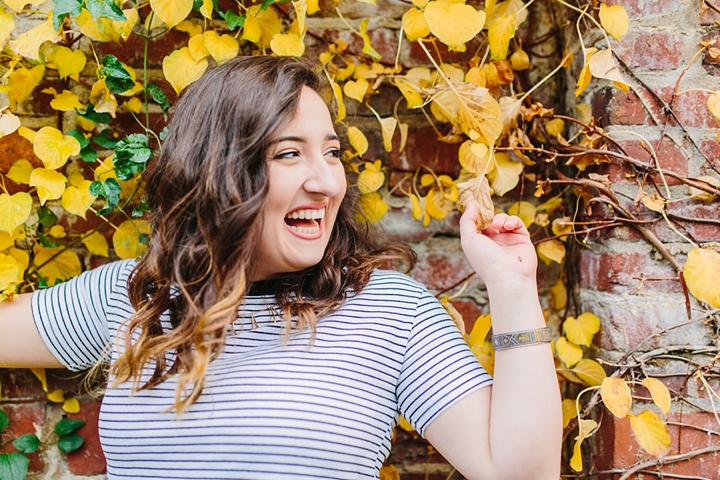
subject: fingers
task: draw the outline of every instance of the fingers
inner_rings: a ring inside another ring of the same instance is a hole
[[[528,234],[527,230],[522,220],[516,216],[510,216],[504,213],[500,213],[495,216],[490,226],[487,227],[483,232],[484,234],[489,235],[501,233],[515,233]]]
[[[460,228],[461,238],[472,238],[473,235],[477,234],[476,221],[478,214],[478,207],[475,201],[467,203],[465,211],[460,220]]]

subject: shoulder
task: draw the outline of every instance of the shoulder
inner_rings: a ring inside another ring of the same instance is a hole
[[[426,287],[417,281],[405,274],[392,270],[375,270],[371,275],[369,282],[361,292],[361,294],[382,295],[391,295],[402,294],[416,296],[416,297],[424,295],[427,291]]]

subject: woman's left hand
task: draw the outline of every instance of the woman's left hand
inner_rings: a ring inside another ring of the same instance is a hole
[[[502,283],[511,283],[531,281],[536,283],[537,256],[527,230],[520,218],[502,213],[495,216],[491,224],[481,232],[477,231],[475,222],[478,214],[478,208],[476,203],[472,202],[467,205],[466,210],[460,220],[461,245],[468,261],[482,280],[488,287]]]

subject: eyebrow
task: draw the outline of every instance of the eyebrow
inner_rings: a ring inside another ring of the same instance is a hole
[[[305,137],[293,136],[284,136],[271,141],[271,144],[275,144],[288,141],[288,142],[292,142],[307,143],[307,139]],[[324,139],[324,141],[331,141],[335,140],[340,141],[340,137],[334,133],[332,134],[327,134]]]

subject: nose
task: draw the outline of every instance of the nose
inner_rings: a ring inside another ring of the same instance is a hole
[[[307,178],[303,185],[306,191],[323,195],[329,197],[334,197],[344,194],[346,189],[346,179],[344,167],[342,163],[339,159],[330,161],[321,154],[307,162]]]

